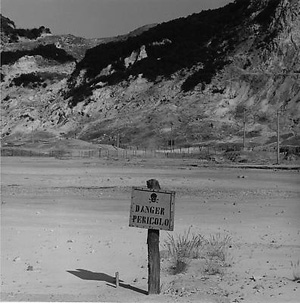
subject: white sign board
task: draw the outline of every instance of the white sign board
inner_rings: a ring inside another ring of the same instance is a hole
[[[150,229],[167,230],[172,231],[174,228],[174,212],[175,196],[175,192],[171,191],[152,190],[145,188],[133,187],[132,189],[131,204],[129,226]]]

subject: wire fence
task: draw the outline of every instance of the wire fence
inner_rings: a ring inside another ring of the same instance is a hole
[[[258,146],[249,148],[244,151],[241,145],[227,145],[218,146],[212,145],[184,147],[168,149],[151,149],[135,147],[131,146],[126,148],[116,148],[112,147],[108,148],[82,149],[78,149],[66,150],[62,149],[52,150],[31,150],[22,148],[6,147],[1,147],[1,156],[37,157],[73,158],[88,158],[121,159],[142,158],[193,158],[204,159],[210,161],[218,161],[225,157],[231,161],[241,161],[240,156],[246,153],[249,158],[253,157],[255,159],[258,153],[261,158],[265,158],[271,160],[276,159],[277,153],[277,146]],[[280,157],[283,159],[287,158],[292,155],[300,156],[300,146],[280,146]]]
[[[179,152],[172,150],[137,149],[139,148],[133,149],[102,149],[94,150],[96,149],[84,150],[80,149],[76,150],[62,150],[42,151],[22,149],[12,148],[1,148],[1,156],[5,156],[34,157],[52,157],[61,158],[65,157],[82,158],[131,158],[135,157],[142,158],[151,158],[174,157],[184,157],[196,155],[197,153],[191,149],[187,149],[186,151],[181,151]]]

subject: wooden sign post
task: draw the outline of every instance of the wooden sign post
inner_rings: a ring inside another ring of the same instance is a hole
[[[174,214],[175,192],[161,191],[158,180],[152,179],[147,181],[147,189],[143,188],[133,188],[132,195],[129,226],[133,227],[146,228],[148,229],[147,245],[148,245],[148,294],[160,294],[160,264],[159,241],[159,236],[160,230],[168,230],[172,231],[174,228]]]
[[[160,260],[159,243],[159,239],[160,229],[148,229],[147,243],[148,249],[148,294],[160,294]],[[152,179],[147,181],[147,188],[155,190],[159,190],[161,189],[158,181]]]

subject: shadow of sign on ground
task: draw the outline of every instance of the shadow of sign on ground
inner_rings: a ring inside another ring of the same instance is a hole
[[[94,272],[82,269],[77,269],[75,270],[68,270],[67,272],[74,275],[79,278],[84,280],[99,281],[107,282],[108,284],[105,285],[116,288],[116,278],[112,276],[102,273]],[[121,282],[125,282],[123,280],[119,280],[119,286],[145,295],[148,295],[148,292],[142,289],[133,286],[128,284],[123,283]]]

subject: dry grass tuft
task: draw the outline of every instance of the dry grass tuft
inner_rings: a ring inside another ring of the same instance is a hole
[[[199,248],[204,240],[204,238],[200,235],[191,235],[191,226],[187,231],[182,234],[184,235],[177,235],[175,238],[172,234],[168,234],[168,238],[165,242],[164,245],[168,251],[168,255],[171,257],[172,263],[170,270],[172,274],[178,274],[186,271],[189,263],[189,259],[197,257],[198,252]]]
[[[201,246],[204,240],[203,236],[199,235],[191,235],[190,230],[191,232],[191,227],[182,235],[178,235],[175,237],[168,233],[168,238],[163,245],[167,248],[168,254],[172,259],[172,263],[171,272],[174,274],[185,272],[189,264],[189,260],[198,256],[199,247]]]
[[[231,246],[231,237],[227,235],[215,234],[217,235],[211,235],[207,240],[201,235],[191,234],[191,227],[181,235],[174,236],[169,233],[164,245],[171,260],[170,272],[173,274],[181,273],[186,271],[191,260],[192,259],[204,259],[205,263],[203,271],[208,274],[212,275],[217,274],[222,274],[224,271],[224,267],[231,266],[230,254],[229,254],[228,250]]]
[[[210,235],[206,245],[206,251],[207,255],[210,259],[214,259],[215,258],[222,262],[230,261],[229,260],[229,248],[231,247],[232,239],[229,235],[223,235],[219,233],[218,233],[214,235]]]
[[[294,263],[295,262],[291,261],[291,264],[293,272],[293,281],[298,282],[300,282],[300,260],[298,260],[298,261]]]

